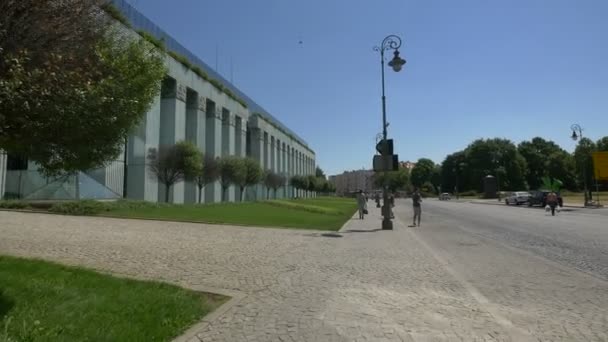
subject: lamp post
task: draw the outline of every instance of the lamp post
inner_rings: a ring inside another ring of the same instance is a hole
[[[399,57],[399,49],[401,45],[401,38],[395,35],[390,35],[385,37],[380,45],[373,48],[374,51],[380,52],[381,60],[382,99],[382,123],[383,145],[384,147],[388,146],[387,141],[386,103],[385,90],[384,61],[384,53],[388,50],[394,50],[393,57],[391,61],[387,64],[396,72],[399,72],[407,61]],[[383,199],[382,215],[383,213],[382,229],[390,230],[393,228],[393,224],[391,220],[391,210],[388,198],[388,166],[385,161],[384,170]],[[382,155],[387,161],[386,151],[383,151]]]
[[[583,170],[584,192],[584,205],[586,206],[588,202],[588,198],[587,177],[587,173],[586,169],[587,163],[587,156],[585,156],[585,158],[583,162]],[[580,125],[576,124],[572,124],[571,127],[572,133],[571,138],[575,141],[579,140],[580,138],[582,141],[583,136],[582,132],[583,130]]]

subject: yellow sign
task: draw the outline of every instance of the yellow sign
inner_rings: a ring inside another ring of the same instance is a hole
[[[608,152],[593,152],[592,156],[593,156],[594,171],[595,179],[598,180],[608,180]]]

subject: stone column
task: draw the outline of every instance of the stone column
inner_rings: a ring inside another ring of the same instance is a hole
[[[271,169],[270,166],[270,147],[269,136],[267,132],[263,132],[263,167],[265,171]]]
[[[271,136],[270,139],[270,148],[269,146],[270,152],[270,163],[269,168],[272,172],[276,172],[276,163],[275,165],[276,153],[275,140],[274,136]]]
[[[262,169],[265,170],[265,164],[264,166],[265,156],[265,143],[263,131],[259,128],[249,128],[250,132],[250,136],[251,150],[252,158],[259,162]],[[265,199],[265,190],[263,185],[257,185],[255,188],[255,194],[254,199],[258,200],[261,199]]]
[[[222,156],[235,156],[235,117],[228,109],[224,108],[222,110]],[[227,201],[231,202],[235,202],[235,186],[231,185],[227,190]]]
[[[0,200],[4,198],[5,188],[6,177],[7,165],[7,155],[4,151],[0,150]]]
[[[165,87],[162,93],[160,117],[160,124],[159,145],[167,147],[173,146],[177,141],[185,140],[186,130],[186,96],[187,90],[185,86],[176,82],[173,82]],[[184,182],[180,182],[173,185],[170,190],[169,197],[169,202],[176,203],[184,203]],[[159,201],[165,201],[165,184],[158,184],[159,192]]]
[[[207,99],[206,104],[206,121],[205,152],[207,156],[217,158],[222,156],[222,115],[221,108],[213,102]],[[221,200],[221,187],[219,181],[209,184],[205,188],[205,203],[220,202]]]
[[[246,158],[246,138],[247,128],[243,121],[242,116],[234,115],[235,125],[235,155],[242,158]],[[235,198],[237,202],[241,200],[241,195],[240,190],[237,185],[234,190],[235,192]],[[247,199],[243,195],[243,200]]]
[[[127,164],[128,168],[127,181],[127,195],[129,199],[145,200],[154,202],[158,202],[158,180],[156,176],[151,173],[148,167],[147,155],[150,149],[158,149],[159,145],[160,118],[161,106],[161,95],[159,94],[136,128],[129,134],[127,146]],[[164,81],[162,87],[165,87]]]
[[[186,140],[195,144],[204,153],[206,144],[205,140],[206,124],[206,98],[201,96],[194,92],[188,92],[186,104]],[[191,181],[185,182],[185,203],[198,203],[199,197],[197,184]],[[200,196],[201,202],[205,202],[204,196]]]
[[[286,172],[287,182],[286,180],[287,188],[287,198],[291,198],[293,197],[291,189],[290,180],[290,179],[292,175],[291,165],[292,167],[291,152],[291,146],[287,145],[286,154],[286,159],[287,163]]]

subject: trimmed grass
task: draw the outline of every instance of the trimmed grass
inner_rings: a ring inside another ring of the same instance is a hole
[[[238,203],[192,204],[181,205],[140,201],[122,200],[111,202],[101,202],[89,200],[61,202],[38,208],[59,214],[132,218],[153,219],[221,224],[229,224],[270,227],[327,230],[339,230],[345,222],[349,220],[356,211],[356,202],[352,198],[322,197],[309,199],[274,200]],[[30,203],[17,201],[0,201],[0,208],[10,208],[14,209],[31,208]]]
[[[227,300],[224,296],[198,293],[167,284],[118,278],[75,267],[69,267],[43,261],[0,256],[0,342],[25,341],[170,341]]]
[[[338,231],[346,221],[352,217],[356,209],[356,203],[353,199],[333,198],[316,199],[280,200],[238,203],[226,203],[203,205],[165,205],[134,208],[124,207],[113,208],[98,215],[102,215],[129,218],[138,218],[161,219],[176,221],[186,221],[206,223],[229,224],[272,227],[329,230]]]
[[[583,206],[584,202],[584,196],[583,192],[569,192],[565,191],[561,193],[565,205],[572,205]],[[601,203],[608,203],[608,192],[600,191],[599,198]],[[593,195],[593,200],[596,201],[597,199],[596,193],[594,190]]]

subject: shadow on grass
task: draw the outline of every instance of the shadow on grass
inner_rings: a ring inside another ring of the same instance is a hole
[[[14,302],[5,296],[2,290],[0,290],[0,320],[2,320],[6,315],[14,306]]]

